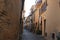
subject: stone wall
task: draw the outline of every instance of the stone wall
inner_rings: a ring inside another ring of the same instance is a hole
[[[22,29],[18,29],[23,26],[20,25],[20,27],[19,27],[20,21],[21,7],[22,9],[21,5],[22,7],[22,0],[0,0],[0,40],[18,40],[19,38],[19,31]]]

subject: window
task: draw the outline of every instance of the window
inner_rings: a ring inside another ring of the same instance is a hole
[[[37,26],[37,23],[36,24]]]
[[[52,33],[52,39],[55,39],[55,33]]]
[[[44,33],[46,29],[46,18],[44,21]]]

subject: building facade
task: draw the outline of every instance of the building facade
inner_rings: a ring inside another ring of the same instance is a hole
[[[26,20],[25,22],[26,24],[26,30],[27,28],[30,32],[31,26],[31,16],[29,15]]]
[[[21,23],[22,15],[21,17],[22,13],[21,13],[23,9],[23,5],[22,5],[24,0],[0,0],[0,40],[17,40],[21,39],[20,36],[21,36],[22,28],[22,21]]]
[[[36,29],[35,27],[35,32],[41,34],[42,29],[40,28],[42,27],[41,24],[40,18],[41,20],[40,15],[40,11],[39,11],[41,7],[42,3],[42,0],[37,0],[36,3],[35,7],[36,9],[34,13],[35,17],[35,22],[34,20],[35,25]]]
[[[59,17],[60,17],[60,6],[59,6],[60,5],[60,1],[59,0],[49,0],[47,2],[48,3],[48,6],[47,6],[47,16],[46,16],[46,32],[47,32],[47,37],[50,40],[54,39],[54,40],[57,40],[57,35],[58,35],[58,33],[60,32],[60,29],[59,29],[60,28],[60,18]],[[53,35],[54,34],[54,36]],[[54,38],[53,38],[54,37]]]
[[[40,11],[40,18],[41,16],[40,22],[42,19],[42,36],[45,36],[47,40],[57,40],[58,38],[56,37],[59,37],[60,39],[59,34],[60,36],[60,28],[59,30],[60,26],[59,28],[60,20],[59,16],[60,17],[59,13],[60,13],[59,11],[60,9],[60,1],[58,0],[42,0],[42,6],[39,6],[42,8],[39,8],[43,11]],[[46,4],[43,3],[47,2],[46,3]],[[46,7],[43,6],[44,4],[45,6]]]

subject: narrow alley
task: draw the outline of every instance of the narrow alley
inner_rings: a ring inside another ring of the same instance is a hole
[[[29,30],[24,29],[23,33],[22,40],[44,40],[44,38],[42,36],[38,35],[35,34],[28,31]]]
[[[60,0],[0,0],[0,40],[60,40]]]

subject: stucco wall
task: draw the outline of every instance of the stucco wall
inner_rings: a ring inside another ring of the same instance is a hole
[[[20,17],[21,7],[22,5],[21,0],[0,0],[0,40],[18,40],[19,32],[20,31],[19,28]],[[21,26],[21,25],[20,24],[20,26]]]
[[[59,27],[60,29],[60,17],[59,19],[60,15],[60,14],[59,10],[60,12],[59,4],[59,0],[48,0],[47,3],[48,1],[47,11],[46,24],[46,29],[48,40],[52,40],[52,33],[55,33],[55,36],[58,32],[59,31],[60,31]],[[55,40],[56,40],[56,39],[55,38]]]
[[[36,29],[37,31],[38,26],[39,14],[39,9],[37,9],[34,14],[35,14],[35,25],[37,22]]]
[[[45,31],[46,27],[44,25],[44,20],[46,20],[47,14],[47,9],[45,12],[41,14],[42,22],[42,36],[45,36],[46,29]]]

